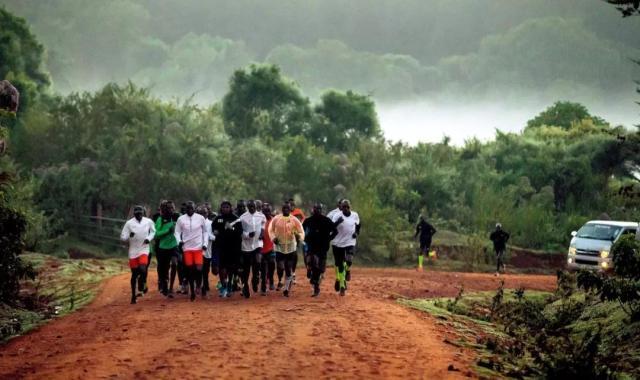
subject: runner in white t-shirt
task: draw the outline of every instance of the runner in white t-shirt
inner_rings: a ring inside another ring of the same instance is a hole
[[[349,201],[345,199],[341,204],[341,212],[334,215],[332,221],[337,231],[336,235],[332,242],[333,248],[334,260],[336,267],[336,280],[335,289],[340,292],[340,296],[344,296],[347,288],[346,282],[351,279],[350,270],[355,252],[356,240],[360,232],[360,220],[358,215],[355,211],[351,211],[351,206]]]

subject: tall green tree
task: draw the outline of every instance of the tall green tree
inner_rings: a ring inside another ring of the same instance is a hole
[[[350,150],[358,140],[379,139],[382,135],[373,100],[367,96],[348,91],[344,93],[332,90],[322,95],[320,104],[315,107],[315,112],[320,116],[308,134],[311,141],[332,151],[341,151]]]
[[[229,91],[223,98],[223,117],[226,132],[233,138],[268,137],[279,139],[287,135],[300,135],[308,128],[309,117],[311,112],[308,99],[304,98],[295,84],[283,76],[276,65],[252,65],[245,69],[236,70],[230,80]]]
[[[43,46],[36,39],[25,20],[10,13],[4,7],[0,7],[0,52],[0,80],[7,79],[21,92],[21,109],[24,113],[37,99],[39,95],[50,86],[50,78],[48,73],[44,68],[44,62],[45,52]]]
[[[532,119],[527,122],[527,128],[532,128],[544,126],[557,126],[567,130],[571,128],[573,124],[587,119],[592,120],[598,124],[604,125],[605,121],[601,118],[590,114],[587,108],[583,104],[567,101],[558,101]]]

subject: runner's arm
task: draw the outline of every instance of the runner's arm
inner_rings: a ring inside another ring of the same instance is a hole
[[[294,220],[295,227],[298,233],[298,236],[300,242],[304,241],[305,237],[305,232],[301,222],[296,218],[295,218],[291,220]]]
[[[120,238],[121,240],[126,242],[127,241],[130,239],[130,232],[129,222],[126,222],[121,233]]]
[[[206,223],[206,218],[202,224],[201,230],[202,238],[202,249],[206,251],[208,246],[209,240],[209,236]]]
[[[151,241],[154,239],[156,231],[155,228],[155,224],[151,221],[149,219],[149,231],[146,240]]]
[[[275,223],[277,219],[274,217],[269,224],[268,230],[267,232],[269,236],[269,237],[272,241],[275,240],[276,236],[275,235]]]
[[[156,234],[155,235],[158,239],[170,234],[172,225],[171,223],[163,223],[162,218],[158,218],[155,225]]]
[[[179,244],[182,243],[182,235],[181,237],[182,228],[180,223],[179,220],[176,222],[174,234],[176,239],[176,240]]]

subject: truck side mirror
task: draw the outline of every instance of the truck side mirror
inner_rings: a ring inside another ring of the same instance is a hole
[[[572,237],[576,237],[577,235],[577,231],[572,231],[571,234]]]

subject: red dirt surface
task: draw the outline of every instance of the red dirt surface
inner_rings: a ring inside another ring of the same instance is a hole
[[[340,297],[332,290],[334,276],[330,269],[322,287],[322,294],[316,299],[309,297],[311,291],[306,281],[299,280],[290,298],[284,298],[280,292],[271,292],[265,297],[255,295],[247,301],[236,294],[232,299],[221,299],[216,296],[191,302],[184,295],[170,300],[152,291],[135,305],[129,305],[128,274],[108,279],[92,304],[76,313],[51,322],[25,336],[14,339],[0,349],[0,379],[122,379],[271,378],[452,378],[473,377],[474,353],[444,343],[450,334],[430,316],[404,307],[394,302],[397,297],[423,298],[456,295],[461,284],[467,291],[497,289],[500,280],[488,274],[440,272],[419,273],[405,269],[354,269],[347,297]],[[506,287],[546,290],[555,289],[555,277],[531,275],[502,275]],[[150,285],[156,281],[154,272],[150,277]],[[301,268],[297,276],[304,276]]]

